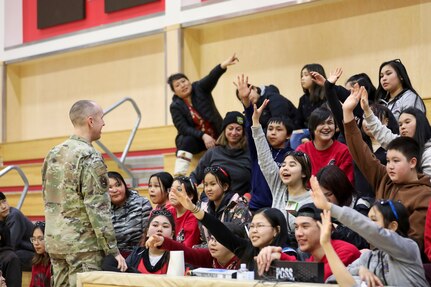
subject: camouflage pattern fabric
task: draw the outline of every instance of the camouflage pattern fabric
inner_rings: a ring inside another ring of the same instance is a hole
[[[65,286],[76,287],[77,278],[76,273],[83,272],[96,271],[100,271],[102,263],[104,257],[102,251],[96,251],[94,252],[88,252],[72,254],[50,254],[51,262],[53,269],[53,286],[57,287],[61,286],[61,287]]]
[[[117,244],[111,218],[110,208],[111,203],[108,193],[108,185],[107,168],[100,153],[95,150],[93,146],[83,139],[72,135],[68,140],[52,149],[46,156],[42,170],[43,195],[45,206],[46,229],[45,233],[46,251],[51,254],[72,254],[99,251],[116,256],[118,253]]]

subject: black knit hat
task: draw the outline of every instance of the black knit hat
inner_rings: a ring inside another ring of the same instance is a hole
[[[0,192],[0,200],[5,200],[6,198],[3,192]]]
[[[299,208],[299,209],[296,216],[298,217],[301,216],[310,217],[318,221],[321,221],[321,214],[323,211],[315,206],[314,203],[308,203],[303,205]]]
[[[228,124],[234,123],[244,126],[245,122],[245,118],[243,114],[237,111],[230,111],[232,112],[228,112],[223,120],[222,125],[222,130],[224,130]]]
[[[160,173],[156,173],[150,176],[150,180],[153,176],[154,177],[160,178],[159,179],[163,186],[165,191],[167,191],[167,189],[171,188],[173,182],[173,178],[171,174],[167,172],[158,172]]]

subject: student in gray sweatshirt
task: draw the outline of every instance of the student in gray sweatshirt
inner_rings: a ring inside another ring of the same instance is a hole
[[[359,234],[370,243],[372,249],[362,253],[361,257],[349,265],[348,269],[351,274],[359,280],[365,281],[369,287],[372,282],[378,285],[403,286],[429,286],[426,280],[420,254],[419,248],[416,242],[406,236],[410,227],[408,219],[408,212],[402,203],[390,200],[380,200],[375,202],[367,217],[348,207],[340,207],[329,202],[328,201],[320,188],[316,178],[312,177],[310,181],[312,188],[312,197],[316,207],[326,210],[330,210],[332,217]],[[331,282],[331,276],[326,280]]]

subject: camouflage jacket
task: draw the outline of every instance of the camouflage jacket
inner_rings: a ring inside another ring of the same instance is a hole
[[[95,150],[93,146],[83,139],[73,135],[63,143],[53,148],[46,156],[42,170],[42,184],[45,209],[46,228],[45,232],[46,248],[48,253],[57,254],[65,254],[95,251],[103,251],[107,254],[118,255],[117,243],[111,219],[110,200],[108,193],[108,180],[106,166],[100,153]]]

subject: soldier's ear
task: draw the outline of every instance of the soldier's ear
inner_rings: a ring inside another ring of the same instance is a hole
[[[87,124],[91,127],[95,126],[94,125],[94,120],[92,116],[91,115],[87,117]]]

